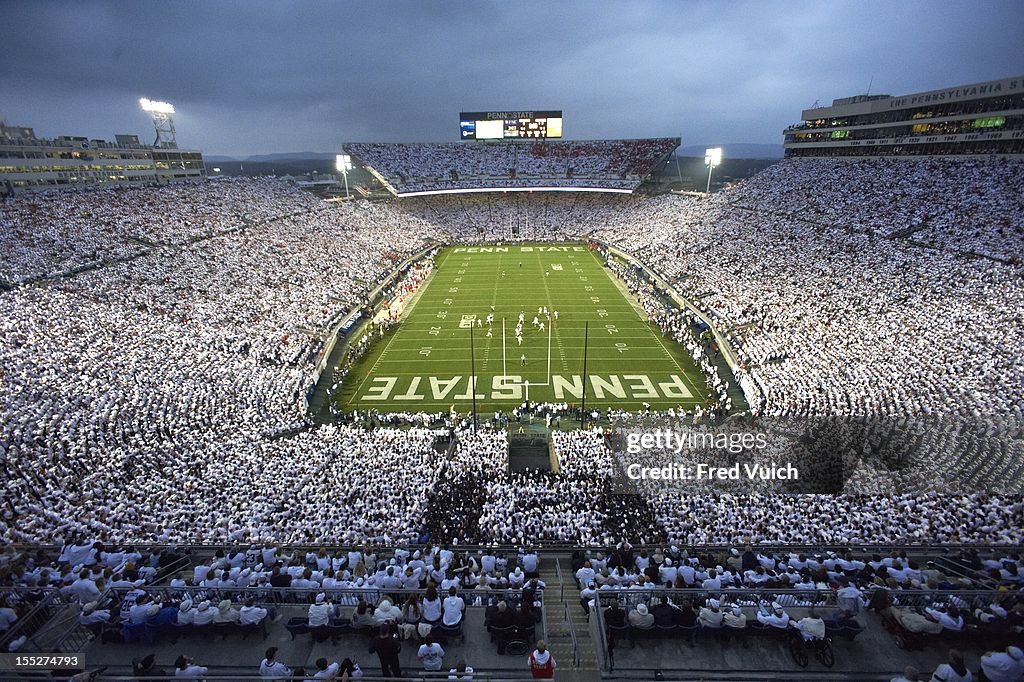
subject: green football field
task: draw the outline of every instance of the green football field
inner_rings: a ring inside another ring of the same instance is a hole
[[[358,362],[334,398],[345,409],[376,409],[386,411],[472,410],[471,378],[475,361],[475,391],[479,413],[512,409],[524,401],[580,404],[586,389],[587,406],[638,409],[646,402],[656,409],[703,404],[708,394],[704,380],[684,350],[650,323],[633,297],[585,244],[516,244],[512,245],[444,248],[438,255],[434,271],[403,314],[402,322]],[[583,379],[584,341],[588,324],[586,383]],[[521,343],[514,333],[521,313],[524,317]],[[493,307],[493,323],[485,322]],[[532,324],[536,316],[545,328]]]

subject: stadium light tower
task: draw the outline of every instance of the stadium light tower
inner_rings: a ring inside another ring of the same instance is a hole
[[[336,169],[343,174],[346,194],[346,198],[350,198],[349,188],[347,176],[347,172],[353,168],[350,155],[344,154],[336,155]]]
[[[705,163],[709,168],[709,172],[706,193],[710,193],[710,186],[713,168],[721,163],[722,157],[722,148],[707,148],[705,156]]]
[[[142,109],[151,115],[155,127],[156,137],[153,146],[168,149],[177,149],[175,130],[172,115],[175,111],[173,105],[169,103],[141,98],[139,102]]]

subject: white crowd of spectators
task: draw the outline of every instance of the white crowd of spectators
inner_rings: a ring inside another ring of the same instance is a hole
[[[960,250],[1020,262],[1024,227],[1024,165],[1017,160],[920,158],[853,160],[829,159],[796,159],[771,167],[737,187],[729,196],[731,202],[762,212],[777,212],[827,227],[863,231],[882,236],[901,236],[938,247]]]
[[[632,189],[666,156],[679,144],[677,139],[653,138],[632,140],[558,141],[508,141],[498,144],[470,143],[404,143],[394,144],[372,143],[348,144],[347,150],[384,176],[393,187],[400,192],[487,187],[590,186]]]
[[[431,446],[435,435],[428,431],[367,430],[349,426],[326,426],[279,438],[189,434],[153,447],[132,448],[98,444],[68,453],[43,453],[16,446],[7,452],[6,494],[11,503],[1,524],[3,536],[13,541],[32,542],[83,535],[111,542],[174,542],[237,543],[271,538],[280,542],[353,542],[408,543],[420,540],[427,491],[431,489],[438,469]]]
[[[700,412],[718,407],[729,413],[732,409],[732,401],[728,394],[729,382],[722,377],[718,367],[710,357],[695,329],[697,318],[691,311],[670,307],[657,292],[655,284],[640,276],[633,267],[606,256],[606,264],[610,270],[622,279],[647,314],[650,321],[658,325],[664,335],[669,335],[684,347],[706,380],[711,396],[710,405],[695,408]]]
[[[604,222],[604,212],[614,213],[641,200],[630,195],[612,196],[597,194],[584,194],[567,197],[559,193],[539,193],[526,196],[519,194],[508,195],[470,194],[456,197],[446,196],[413,197],[401,200],[396,207],[398,211],[446,227],[459,242],[483,242],[521,240],[575,240]]]
[[[224,233],[300,211],[322,210],[323,206],[315,197],[269,178],[207,182],[200,187],[190,184],[135,188],[108,188],[77,192],[62,191],[21,195],[17,201],[0,202],[0,284],[13,284],[144,253],[150,245],[181,244],[190,240]]]
[[[5,216],[17,216],[19,228],[0,231],[0,243],[13,254],[10,262],[33,266],[19,273],[36,277],[63,273],[83,243],[115,243],[124,236],[132,202],[148,202],[157,217],[148,236],[171,243],[149,246],[123,260],[105,261],[75,276],[42,281],[0,293],[0,359],[5,390],[0,422],[0,456],[4,463],[5,507],[2,536],[37,540],[78,527],[108,537],[146,536],[205,537],[236,532],[217,523],[251,524],[263,517],[269,480],[252,481],[232,471],[300,476],[281,485],[294,485],[310,463],[304,441],[317,435],[305,434],[282,441],[268,439],[308,426],[305,405],[327,326],[360,301],[379,280],[438,231],[414,218],[394,215],[387,207],[366,203],[330,207],[279,182],[259,179],[155,189],[131,189],[18,197],[0,206]],[[60,238],[37,242],[27,238],[64,214],[83,222],[51,227]],[[237,500],[234,483],[256,486]],[[309,458],[327,456],[320,447],[310,447]],[[286,465],[288,450],[303,463]],[[279,468],[259,464],[280,456]],[[218,229],[207,226],[208,216],[218,216]],[[207,500],[210,506],[188,509],[197,500]],[[173,226],[189,226],[165,240]]]
[[[726,384],[739,383],[755,416],[927,419],[943,428],[920,433],[919,445],[937,469],[957,470],[948,453],[959,439],[984,455],[970,484],[985,487],[1019,475],[1024,376],[1024,294],[1019,267],[1003,256],[1020,249],[1019,212],[1006,190],[1021,173],[1019,162],[931,160],[834,170],[834,160],[782,162],[764,176],[710,199],[679,197],[535,197],[427,199],[395,205],[358,202],[331,208],[268,180],[21,197],[0,204],[0,250],[7,284],[87,270],[0,291],[0,380],[5,388],[0,421],[3,499],[0,539],[34,543],[82,533],[115,542],[184,541],[409,542],[423,536],[445,480],[477,501],[441,533],[461,541],[606,543],[645,532],[680,542],[1020,542],[1021,502],[1014,497],[886,493],[884,497],[696,494],[692,497],[651,490],[625,504],[610,491],[603,444],[587,431],[556,440],[561,473],[507,474],[507,441],[501,432],[466,439],[448,463],[432,448],[438,434],[425,429],[365,431],[351,426],[313,428],[304,412],[324,329],[426,240],[492,239],[527,214],[532,238],[598,237],[635,255],[701,308],[730,342],[741,364],[735,377],[718,377],[699,343],[680,335],[724,401]],[[859,181],[900,172],[927,176],[929,191],[914,195],[909,181],[888,229],[882,197],[869,212],[856,199]],[[973,222],[947,226],[931,204],[937,191],[960,192],[966,176],[972,189],[960,206]],[[669,332],[681,335],[690,320],[660,309],[651,291],[636,280],[632,286],[650,315]],[[845,180],[832,186],[832,201],[792,203],[792,188],[812,177],[827,182],[832,172]],[[926,227],[911,236],[937,248],[904,243],[900,228],[927,213]],[[996,440],[959,425],[992,421]],[[1003,261],[970,255],[993,247]],[[153,219],[138,221],[140,200]]]
[[[696,494],[683,497],[667,492],[654,494],[652,501],[657,517],[671,542],[681,544],[710,544],[735,542],[811,544],[902,543],[968,543],[1019,544],[1024,537],[1017,520],[1021,518],[1022,508],[1019,496],[997,496],[982,494],[919,494],[866,496],[860,495]]]
[[[701,221],[677,226],[658,216],[657,202],[650,202],[655,213],[646,230],[603,228],[601,236],[628,249],[702,307],[733,346],[745,371],[739,376],[754,410],[759,414],[883,416],[951,414],[962,418],[1009,417],[1019,420],[1024,414],[1021,392],[1024,327],[1018,324],[1024,296],[1019,267],[968,256],[956,251],[924,249],[841,229],[825,230],[791,218],[734,208],[722,197],[710,201],[670,198],[659,200],[664,213],[688,212],[690,203]]]

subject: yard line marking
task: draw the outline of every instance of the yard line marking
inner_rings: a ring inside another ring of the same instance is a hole
[[[439,321],[431,319],[436,310],[479,312],[501,300],[504,304],[495,308],[495,316],[502,316],[501,366],[490,370],[490,350],[498,351],[496,339],[487,339],[482,350],[481,380],[501,374],[507,376],[507,317],[512,306],[517,311],[546,304],[572,321],[560,320],[556,329],[548,323],[547,340],[534,329],[527,332],[521,349],[533,359],[526,374],[535,388],[530,398],[540,400],[551,389],[533,381],[546,371],[549,386],[556,368],[564,377],[573,373],[569,366],[577,363],[584,336],[584,320],[603,318],[598,325],[599,334],[591,340],[588,355],[596,362],[592,376],[606,378],[611,374],[634,373],[669,376],[680,371],[683,377],[675,380],[695,391],[691,400],[665,399],[649,401],[659,405],[698,404],[704,397],[696,375],[690,377],[681,365],[688,360],[684,354],[677,354],[648,322],[632,294],[621,287],[594,252],[557,254],[567,259],[565,273],[552,270],[549,278],[544,273],[551,268],[550,253],[535,251],[534,255],[496,252],[477,260],[460,258],[461,254],[448,251],[440,257],[431,282],[421,287],[416,298],[427,303],[409,307],[400,327],[375,358],[368,372],[402,377],[401,382],[417,376],[465,374],[463,357],[454,358],[463,344],[456,333],[443,328],[439,336],[451,337],[449,343],[435,349],[428,359],[413,364],[405,358],[409,344],[430,345],[440,337],[427,334]],[[631,410],[638,402],[612,397],[599,401],[593,396],[595,404],[619,405]],[[463,270],[464,292],[445,294],[458,270]],[[572,270],[578,269],[592,290],[584,293]],[[501,279],[501,263],[511,258],[513,268]],[[368,376],[357,385],[354,401],[360,401]],[[616,340],[629,344],[628,354],[611,347]],[[606,321],[621,333],[607,334],[599,332]],[[590,297],[600,297],[601,315],[596,315]],[[538,363],[537,353],[547,352],[547,363]],[[424,401],[429,405],[448,405],[448,401]],[[504,404],[497,398],[487,400],[485,404]],[[552,364],[552,354],[557,349],[559,362]],[[515,267],[519,257],[523,258],[522,271]],[[394,404],[384,409],[401,409],[400,404]],[[550,278],[555,279],[555,291],[551,290]],[[442,301],[447,298],[452,300],[442,309]],[[614,357],[603,356],[603,352],[615,353]],[[543,289],[536,286],[539,275]],[[399,332],[404,340],[394,341]]]

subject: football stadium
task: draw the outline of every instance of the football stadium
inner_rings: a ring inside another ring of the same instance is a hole
[[[0,679],[415,680],[1024,680],[1024,79],[1020,75],[899,94],[861,94],[800,110],[777,136],[783,156],[746,177],[722,180],[728,151],[707,147],[693,188],[682,187],[679,136],[577,138],[572,109],[447,111],[447,141],[337,141],[327,176],[304,184],[281,172],[223,172],[207,151],[178,146],[205,119],[178,104],[142,98],[134,115],[152,120],[156,139],[47,136],[24,121],[0,125],[0,449],[4,495],[0,523]]]

